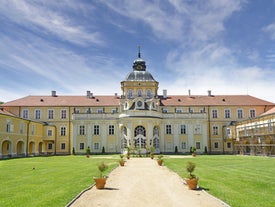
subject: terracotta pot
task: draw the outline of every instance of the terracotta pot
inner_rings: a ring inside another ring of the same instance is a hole
[[[159,166],[162,166],[163,162],[163,160],[157,160]]]
[[[104,178],[94,178],[96,184],[96,188],[99,189],[103,189],[104,188],[106,183],[107,177],[102,177]]]
[[[197,189],[198,179],[199,178],[194,178],[190,179],[185,179],[186,182],[190,190],[194,190]]]
[[[125,161],[120,161],[119,164],[120,162],[120,166],[124,166],[125,165]]]

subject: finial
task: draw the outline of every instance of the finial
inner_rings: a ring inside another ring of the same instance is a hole
[[[140,48],[140,44],[138,47],[138,58],[141,58]]]

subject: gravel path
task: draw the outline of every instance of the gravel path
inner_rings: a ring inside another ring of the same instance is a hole
[[[132,158],[127,161],[124,167],[118,167],[110,173],[105,186],[105,189],[99,190],[94,187],[84,193],[72,203],[71,207],[124,207],[128,206],[135,207],[140,207],[144,206],[151,207],[178,207],[182,206],[195,207],[228,207],[228,205],[205,192],[201,190],[188,190],[188,187],[182,183],[184,183],[183,179],[173,172],[164,166],[158,166],[157,162],[148,158]]]

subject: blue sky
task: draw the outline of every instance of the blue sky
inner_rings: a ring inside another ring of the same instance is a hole
[[[58,95],[85,95],[88,89],[96,95],[112,95],[116,93],[121,94],[120,83],[132,69],[132,63],[137,57],[139,44],[141,48],[141,55],[147,64],[147,69],[159,83],[159,95],[163,89],[167,89],[169,95],[187,95],[190,88],[193,95],[207,95],[207,90],[211,90],[213,95],[252,95],[275,103],[275,0],[177,0],[79,0],[66,0],[61,1],[51,0],[44,1],[38,0],[0,0],[0,101],[9,101],[29,95],[50,95],[52,90],[56,90]]]

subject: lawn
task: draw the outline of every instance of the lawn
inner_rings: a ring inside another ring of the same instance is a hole
[[[233,207],[270,207],[275,205],[275,198],[274,194],[275,190],[275,158],[248,156],[226,156],[198,156],[194,158],[180,157],[182,158],[165,158],[165,165],[183,177],[187,177],[187,173],[185,167],[188,161],[194,162],[196,164],[196,168],[194,172],[199,178],[199,186],[206,189],[211,194],[219,198],[228,204]]]
[[[83,190],[87,188],[94,183],[93,176],[97,176],[99,172],[97,168],[98,163],[103,160],[109,165],[108,172],[118,165],[117,161],[118,157],[117,155],[112,157],[108,156],[103,157],[101,156],[91,156],[89,159],[84,156],[67,156],[45,157],[39,157],[3,160],[0,161],[0,206],[11,207],[17,207],[24,206],[32,207],[37,206],[42,207],[55,206],[57,207],[64,206]]]

